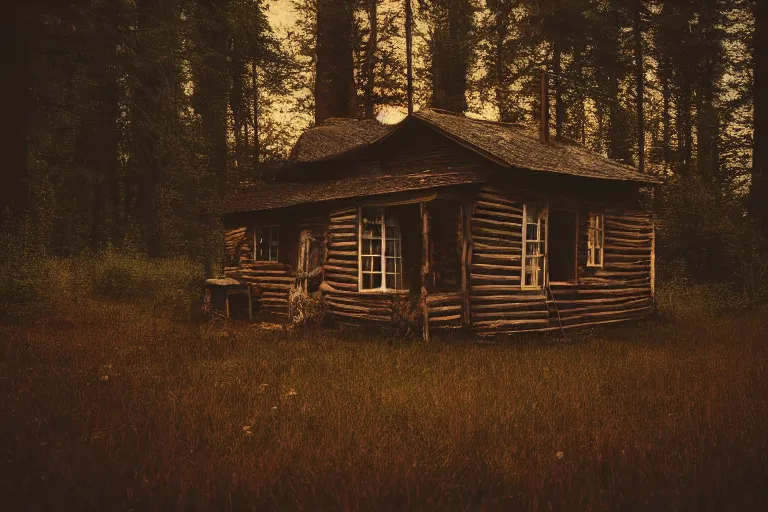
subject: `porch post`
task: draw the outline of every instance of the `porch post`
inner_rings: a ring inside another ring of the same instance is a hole
[[[463,307],[462,324],[467,327],[470,323],[470,309],[468,287],[469,275],[469,264],[471,260],[472,245],[471,240],[471,223],[472,203],[469,201],[464,201],[461,206],[460,225],[462,246],[461,261],[461,280]]]
[[[421,296],[420,301],[422,306],[423,320],[423,336],[425,342],[429,343],[429,314],[427,300],[428,299],[427,286],[428,277],[430,270],[429,231],[430,231],[428,210],[426,202],[421,202],[420,207],[422,226],[422,251],[421,274]]]

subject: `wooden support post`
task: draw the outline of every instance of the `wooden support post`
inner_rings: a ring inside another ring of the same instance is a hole
[[[462,324],[466,326],[470,324],[469,284],[468,282],[469,272],[469,266],[471,262],[471,225],[472,203],[466,200],[461,206],[461,224],[460,229],[462,230],[461,237],[462,243],[461,266],[461,279],[463,306]]]
[[[420,299],[422,304],[424,325],[423,330],[424,341],[429,343],[429,316],[427,300],[428,296],[427,287],[427,283],[431,265],[429,246],[429,217],[427,203],[423,202],[420,205],[422,225],[422,254],[421,277],[421,295]]]
[[[249,322],[253,322],[253,310],[252,285],[248,283],[247,288],[248,306],[248,310]]]
[[[656,270],[655,266],[656,248],[656,239],[655,224],[655,220],[652,216],[651,221],[652,226],[651,243],[650,266],[650,276],[651,296],[655,298],[655,290]]]

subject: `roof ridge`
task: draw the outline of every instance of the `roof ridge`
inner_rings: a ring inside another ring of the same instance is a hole
[[[457,113],[452,111],[430,107],[423,110],[425,110],[461,118],[470,121],[477,122],[483,124],[493,124],[501,126],[507,126],[519,128],[525,128],[534,129],[534,126],[518,122],[507,122],[495,120],[472,117],[467,116],[466,113]],[[421,112],[421,110],[416,112],[416,113]]]

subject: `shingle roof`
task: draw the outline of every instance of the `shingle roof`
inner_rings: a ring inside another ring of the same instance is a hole
[[[421,109],[413,114],[414,118],[422,121],[460,144],[464,145],[503,165],[535,171],[550,172],[593,178],[654,183],[658,180],[631,167],[609,159],[573,143],[552,140],[549,144],[540,144],[537,130],[525,126],[474,119],[453,113],[432,109]],[[369,146],[397,129],[399,125],[384,125],[374,120],[360,120],[332,118],[319,125],[304,132],[298,140],[291,153],[290,160],[294,163],[308,163],[326,160]]]
[[[369,145],[394,130],[396,126],[390,125],[384,125],[373,119],[360,120],[341,118],[331,118],[326,120],[321,124],[306,131],[299,137],[291,152],[289,159],[294,163],[309,163],[329,159],[335,156]]]
[[[303,183],[278,182],[266,183],[240,189],[216,204],[210,205],[208,211],[212,214],[219,214],[270,210],[303,204],[307,204],[354,197],[362,197],[447,186],[485,182],[488,177],[488,172],[472,171],[461,172],[425,173],[392,176],[388,175],[358,176],[343,179],[317,182]]]
[[[552,172],[593,178],[654,183],[658,180],[631,167],[609,159],[571,143],[552,141],[548,144],[542,144],[539,140],[538,131],[523,126],[468,118],[457,114],[429,109],[421,109],[413,115],[447,136],[484,154],[488,157],[508,166],[536,171]]]

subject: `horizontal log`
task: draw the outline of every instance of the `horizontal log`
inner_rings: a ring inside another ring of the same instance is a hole
[[[531,319],[529,320],[491,320],[474,322],[473,326],[477,328],[483,328],[487,329],[529,325],[548,325],[548,319]]]
[[[347,250],[336,250],[332,249],[328,251],[328,256],[332,258],[339,257],[353,257],[357,258],[358,254],[356,250],[351,251]]]
[[[606,217],[605,220],[605,228],[606,230],[614,228],[625,229],[623,230],[634,231],[641,227],[646,229],[650,229],[652,224],[650,221],[646,222],[639,222],[635,223],[631,222],[627,222],[623,217],[619,220],[614,218]]]
[[[357,275],[359,271],[357,265],[352,266],[352,265],[345,266],[329,265],[325,265],[324,268],[327,272],[337,272],[347,274],[353,274]]]
[[[481,201],[505,206],[516,209],[522,213],[522,208],[519,202],[509,198],[502,196],[503,192],[480,191],[477,196],[478,200],[477,202]]]
[[[517,275],[507,275],[497,274],[489,275],[483,274],[471,273],[469,278],[473,281],[486,282],[494,282],[503,285],[515,283],[519,283],[521,278],[519,274]],[[480,287],[472,286],[473,290]]]
[[[429,323],[445,323],[462,320],[461,319],[462,314],[457,314],[459,315],[452,315],[434,318],[429,317]]]
[[[504,259],[499,258],[498,261],[509,261],[511,264],[497,264],[475,263],[471,263],[471,269],[482,270],[488,271],[499,270],[507,272],[521,272],[521,266],[512,264],[512,262],[517,261],[519,262],[520,258],[512,259],[514,258]]]
[[[344,259],[334,258],[330,258],[326,261],[326,265],[335,265],[345,267],[351,267],[357,269],[358,267],[358,262],[357,258],[351,259],[352,258]]]
[[[650,312],[650,306],[619,311],[593,312],[583,313],[572,316],[563,317],[561,312],[562,323],[566,323],[572,321],[578,320],[617,317],[623,317],[628,315],[633,316],[642,316],[642,315]]]
[[[542,310],[547,311],[546,306],[546,302],[543,297],[541,300],[535,301],[518,302],[502,301],[488,303],[472,300],[470,308],[472,311],[505,310],[520,310],[537,311]]]
[[[343,282],[348,283],[353,283],[357,284],[359,279],[357,274],[344,274],[336,272],[330,272],[325,275],[326,280],[334,280]]]
[[[478,312],[472,311],[471,315],[473,319],[487,320],[490,319],[511,319],[515,320],[522,319],[536,320],[547,319],[549,314],[548,310],[532,310],[530,311],[486,311]]]
[[[478,216],[472,216],[472,223],[476,223],[483,224],[496,227],[499,229],[506,229],[514,232],[522,230],[522,224],[513,222],[497,220]]]
[[[492,217],[504,219],[507,219],[514,222],[522,223],[522,212],[517,213],[516,209],[504,209],[506,208],[492,209],[494,208],[498,208],[497,205],[486,203],[482,203],[489,206],[486,208],[481,206],[482,202],[477,202],[473,212],[473,217]]]
[[[357,214],[357,208],[355,207],[351,207],[349,208],[341,209],[330,213],[330,217],[331,219],[345,216],[351,214]]]
[[[285,298],[284,298],[262,297],[258,299],[259,302],[269,304],[287,304],[289,299]]]
[[[357,247],[358,243],[357,241],[339,241],[331,240],[328,244],[329,247],[333,249],[340,249],[352,247]]]
[[[479,226],[473,223],[471,228],[474,239],[476,235],[481,237],[485,236],[491,239],[497,239],[501,238],[505,239],[520,240],[522,239],[522,233],[520,230],[512,231],[508,231],[497,229],[493,229],[482,226]]]
[[[595,312],[593,313],[607,312],[628,311],[638,308],[642,309],[651,307],[650,299],[639,299],[634,301],[618,304],[608,304],[592,305],[581,307],[571,307],[559,306],[560,317],[564,319],[572,317],[575,314],[579,314],[587,312]]]
[[[336,309],[330,309],[329,311],[334,315],[346,317],[351,318],[355,318],[368,320],[376,322],[392,322],[392,315],[379,315],[366,313],[354,312],[344,310]]]
[[[429,294],[426,299],[428,305],[446,303],[446,302],[463,301],[463,295],[460,291],[455,293],[443,293]]]
[[[638,298],[636,297],[620,297],[600,298],[578,299],[568,299],[555,297],[558,308],[561,308],[579,307],[585,305],[600,305],[625,304],[652,300],[650,296]]]
[[[243,278],[250,278],[253,282],[264,283],[277,282],[292,283],[297,278],[289,276],[278,277],[274,276],[252,275],[241,273],[239,275]]]
[[[650,244],[652,242],[652,238],[647,236],[641,237],[622,237],[610,236],[606,234],[604,238],[607,246],[609,241],[613,243],[610,245],[618,246],[625,245],[634,246]]]
[[[333,223],[341,223],[351,221],[357,222],[357,217],[356,213],[353,214],[345,215],[331,216],[329,220]]]
[[[565,300],[569,297],[596,296],[624,296],[628,297],[633,296],[650,296],[650,286],[645,286],[641,287],[619,288],[582,289],[578,290],[572,290],[566,293],[561,294],[559,300]]]
[[[495,236],[484,236],[473,232],[472,236],[473,246],[475,247],[479,247],[483,246],[503,248],[509,250],[522,251],[522,236],[516,239],[506,239]]]
[[[472,285],[470,290],[474,293],[475,292],[485,291],[502,292],[506,291],[512,293],[516,291],[520,291],[519,278],[518,280],[518,284],[494,284]]]
[[[460,311],[464,305],[461,304],[455,304],[457,305],[440,306],[436,307],[428,306],[428,312],[430,317],[437,313],[441,313],[455,311]],[[437,316],[442,316],[440,315],[434,315]]]
[[[513,242],[511,243],[507,240],[499,240],[499,242],[504,242],[496,245],[492,245],[476,241],[472,243],[474,252],[486,255],[506,255],[520,257],[522,246],[521,242]]]
[[[597,277],[608,278],[621,278],[626,279],[641,278],[650,277],[650,271],[632,271],[628,270],[620,271],[611,271],[601,270],[596,273]]]
[[[392,309],[381,306],[364,306],[341,302],[329,299],[325,301],[330,308],[349,311],[355,311],[367,314],[371,314],[392,315]]]
[[[353,283],[347,283],[339,281],[335,281],[328,278],[327,274],[324,282],[333,288],[347,290],[357,290],[358,286],[357,282]]]
[[[495,268],[509,270],[520,270],[520,256],[509,256],[505,254],[500,254],[474,253],[472,258],[481,261],[491,261],[494,263],[472,263],[473,267],[489,269],[493,269]]]
[[[353,233],[357,231],[357,224],[348,224],[332,223],[328,225],[328,229],[332,231],[344,231],[353,232]]]

